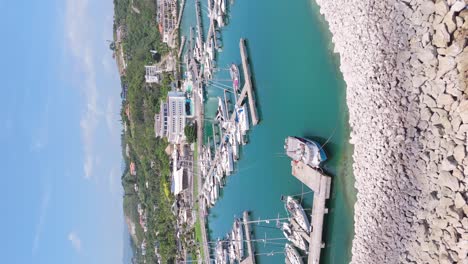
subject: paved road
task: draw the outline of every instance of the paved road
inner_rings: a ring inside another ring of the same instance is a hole
[[[197,157],[199,161],[199,159],[203,144],[203,131],[204,111],[204,107],[199,97],[195,95],[195,104],[197,120],[197,141],[198,153],[199,157]],[[199,205],[198,212],[198,216],[200,221],[202,237],[202,244],[203,244],[202,248],[204,255],[204,263],[210,263],[210,254],[208,246],[208,238],[206,230],[206,224],[205,211],[204,213],[201,200],[199,200],[198,205]],[[201,194],[202,190],[201,167],[197,165],[197,172],[194,174],[197,175],[198,196]],[[196,199],[199,197],[193,197]]]

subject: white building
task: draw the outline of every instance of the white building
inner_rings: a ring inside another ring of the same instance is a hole
[[[145,79],[146,83],[159,83],[160,79],[159,74],[163,71],[156,69],[158,68],[154,65],[150,66],[145,66]]]
[[[186,112],[185,110],[186,98],[184,93],[172,91],[168,93],[167,102],[161,102],[161,106],[160,113],[155,115],[155,123],[154,128],[156,137],[166,137],[170,143],[177,144],[181,143],[185,138],[184,130],[186,122]]]

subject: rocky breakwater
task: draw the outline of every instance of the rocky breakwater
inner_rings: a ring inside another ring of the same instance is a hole
[[[340,67],[347,85],[347,100],[352,131],[351,141],[354,145],[354,171],[358,193],[355,208],[355,236],[353,242],[352,263],[468,263],[468,168],[467,143],[468,121],[467,79],[468,51],[467,45],[468,17],[467,2],[459,0],[316,0],[332,32],[335,52],[339,53],[341,61]]]

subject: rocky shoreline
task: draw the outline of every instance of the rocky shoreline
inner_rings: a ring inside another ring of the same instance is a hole
[[[351,133],[351,142],[354,146],[353,167],[358,192],[355,207],[355,234],[352,250],[352,263],[468,263],[468,159],[467,155],[468,109],[467,81],[468,49],[467,45],[468,17],[467,3],[462,0],[316,0],[329,25],[336,51],[340,54],[341,68],[347,87],[347,100]]]

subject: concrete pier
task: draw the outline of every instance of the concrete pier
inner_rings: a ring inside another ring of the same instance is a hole
[[[320,254],[321,250],[324,246],[322,239],[323,224],[324,216],[329,210],[325,207],[325,202],[330,196],[331,177],[324,174],[319,171],[312,168],[301,162],[297,162],[291,161],[292,173],[295,177],[311,189],[314,193],[313,204],[311,218],[311,227],[312,225],[309,242],[308,264],[318,264],[320,260]]]
[[[248,54],[245,43],[245,39],[241,38],[239,43],[242,62],[242,66],[244,75],[245,82],[240,96],[236,104],[239,105],[244,99],[247,95],[249,103],[249,107],[252,123],[254,126],[258,124],[259,120],[258,116],[252,82],[252,76],[248,59]]]
[[[175,31],[179,29],[181,21],[182,18],[185,5],[185,0],[181,0],[181,2],[179,8],[179,13],[177,21],[177,24],[174,30]]]
[[[248,55],[244,39],[240,39],[240,51],[242,59],[242,66],[244,74],[245,83],[242,89],[241,94],[236,103],[237,106],[241,106],[246,96],[248,97],[250,115],[253,125],[257,125],[259,120],[256,106],[254,95],[253,87],[251,79],[252,77],[250,69],[250,66],[248,62]],[[219,155],[221,143],[215,151],[215,157],[212,164],[214,164],[220,161]],[[236,112],[233,112],[230,118],[230,121],[233,122],[236,116]],[[215,166],[212,166],[209,171],[207,175],[210,176],[213,172]],[[220,141],[223,137],[221,131],[220,133]]]
[[[246,239],[247,243],[247,251],[248,255],[245,259],[241,261],[241,264],[255,264],[255,255],[253,246],[252,242],[250,226],[249,221],[249,216],[248,211],[244,211],[243,214],[243,221],[245,232]]]

